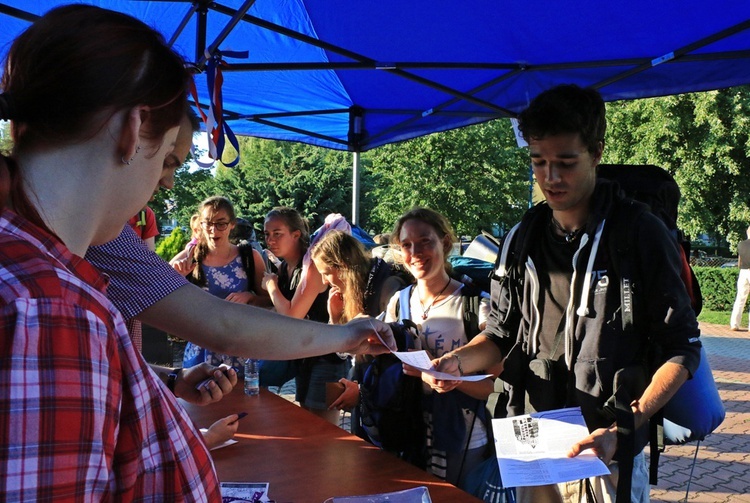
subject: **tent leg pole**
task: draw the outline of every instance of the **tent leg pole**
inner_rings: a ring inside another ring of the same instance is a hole
[[[360,186],[360,152],[355,151],[353,154],[353,180],[352,203],[352,214],[351,223],[355,225],[359,225],[359,208]]]

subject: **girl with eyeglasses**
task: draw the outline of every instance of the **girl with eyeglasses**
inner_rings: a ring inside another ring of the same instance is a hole
[[[267,293],[260,287],[265,267],[262,255],[248,244],[235,245],[228,239],[235,226],[236,217],[233,205],[226,197],[214,196],[203,201],[199,206],[197,223],[201,229],[198,242],[189,257],[185,249],[170,262],[176,270],[187,276],[188,280],[218,297],[234,303],[247,304],[263,307],[271,305]],[[237,370],[239,378],[243,379],[244,371],[243,360],[238,357],[213,352],[188,341],[183,358],[183,366],[187,367],[206,362],[216,365],[224,363]]]

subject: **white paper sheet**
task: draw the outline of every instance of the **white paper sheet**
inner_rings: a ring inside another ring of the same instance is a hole
[[[581,479],[610,473],[607,467],[590,449],[573,458],[568,458],[567,453],[572,445],[590,435],[579,407],[575,407],[501,419],[493,419],[492,424],[495,440],[495,449],[504,486],[511,487],[544,485]]]
[[[484,375],[473,375],[457,376],[450,374],[437,371],[431,368],[431,361],[425,350],[418,351],[402,352],[391,352],[402,362],[412,366],[429,375],[442,380],[465,381],[480,381],[492,376],[488,374]]]
[[[238,441],[233,439],[229,439],[223,443],[216,446],[210,449],[212,451],[238,443]],[[207,434],[208,429],[206,428],[200,428],[200,432],[205,435],[206,432]]]
[[[430,359],[425,350],[407,352],[391,351],[401,361],[408,364],[429,375],[442,380],[465,381],[480,381],[493,376],[488,374],[484,375],[477,375],[457,376],[450,374],[439,372],[432,368]],[[382,345],[387,348],[387,346],[371,322],[370,323]],[[381,320],[385,313],[381,313],[377,318]]]

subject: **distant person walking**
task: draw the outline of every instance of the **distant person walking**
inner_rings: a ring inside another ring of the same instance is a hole
[[[740,329],[742,315],[750,290],[750,227],[748,227],[746,233],[748,239],[741,241],[738,245],[738,266],[740,269],[737,285],[737,291],[730,322],[731,329],[736,331]]]

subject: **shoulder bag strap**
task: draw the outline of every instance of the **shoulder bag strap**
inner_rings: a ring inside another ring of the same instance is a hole
[[[241,244],[238,246],[243,268],[247,276],[248,282],[248,291],[253,291],[255,284],[254,279],[255,281],[254,255],[252,246],[245,244]]]
[[[399,293],[399,301],[397,305],[397,311],[396,313],[400,321],[407,320],[411,320],[410,305],[410,299],[412,291],[414,285],[410,285],[403,289]]]

